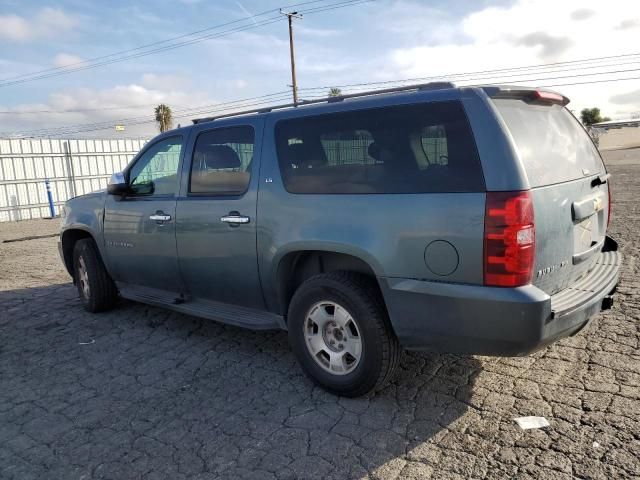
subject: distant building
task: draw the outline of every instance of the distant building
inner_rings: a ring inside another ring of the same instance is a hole
[[[593,124],[590,128],[590,132],[593,137],[598,139],[597,144],[601,150],[631,148],[640,147],[640,118],[614,120]]]

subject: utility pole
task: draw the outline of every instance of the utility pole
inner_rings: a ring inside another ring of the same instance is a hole
[[[298,105],[298,100],[297,85],[295,69],[295,58],[294,47],[293,34],[292,21],[293,17],[300,19],[302,19],[302,15],[296,11],[292,12],[284,12],[280,9],[280,13],[287,16],[288,20],[289,36],[290,50],[291,72],[292,81],[293,101],[294,105]]]

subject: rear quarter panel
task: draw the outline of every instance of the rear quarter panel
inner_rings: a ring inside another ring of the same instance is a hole
[[[487,191],[513,191],[529,189],[529,182],[524,168],[517,155],[512,138],[501,117],[484,91],[478,88],[465,88],[461,90],[462,100],[475,140],[483,171]]]
[[[270,310],[279,312],[280,308],[277,301],[277,270],[281,259],[289,252],[303,250],[321,250],[350,254],[366,262],[378,277],[407,278],[476,284],[482,284],[482,240],[483,236],[485,193],[373,194],[325,195],[288,193],[283,185],[276,154],[274,130],[278,117],[271,116],[266,120],[260,174],[258,212],[258,259],[265,300]],[[447,276],[437,275],[428,269],[424,259],[426,246],[435,240],[444,240],[455,246],[458,254],[458,268]]]

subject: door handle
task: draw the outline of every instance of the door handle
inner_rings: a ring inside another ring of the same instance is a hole
[[[220,222],[228,223],[232,226],[236,226],[242,224],[246,224],[250,222],[250,217],[241,215],[237,212],[230,212],[229,214],[220,218]]]
[[[157,222],[161,222],[170,221],[171,219],[171,215],[166,214],[163,212],[159,211],[149,216],[149,219]]]

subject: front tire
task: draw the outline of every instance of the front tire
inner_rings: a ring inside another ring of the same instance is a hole
[[[346,272],[333,272],[314,276],[303,283],[295,293],[290,303],[288,315],[288,330],[291,347],[306,374],[317,384],[335,394],[350,397],[356,397],[381,388],[392,376],[398,364],[401,352],[398,342],[391,328],[385,308],[374,283],[366,277]]]
[[[118,295],[117,289],[113,281],[106,270],[95,245],[92,239],[80,239],[74,246],[73,256],[74,278],[79,295],[85,309],[90,312],[95,313],[105,311],[114,307],[117,301]]]

